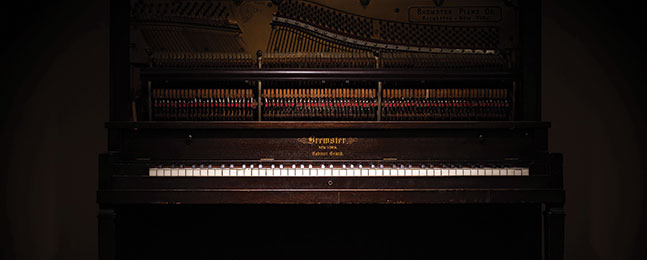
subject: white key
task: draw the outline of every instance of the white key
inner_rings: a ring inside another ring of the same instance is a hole
[[[494,171],[490,168],[485,168],[485,176],[492,176],[493,172]]]
[[[266,176],[267,169],[263,168],[259,169],[258,168],[259,176]]]
[[[222,176],[223,174],[223,170],[220,168],[215,168],[214,171],[214,175],[217,176]]]
[[[499,172],[501,176],[505,176],[509,175],[507,173],[507,168],[501,168],[500,167]]]
[[[337,168],[333,168],[332,171],[332,176],[340,176],[340,170]]]
[[[201,168],[200,171],[200,176],[208,176],[208,169],[204,168]]]
[[[244,168],[246,169],[243,169],[244,173],[244,176],[252,176],[252,169],[248,168]]]
[[[157,176],[157,168],[149,168],[149,176]]]
[[[268,176],[276,177],[280,176],[281,170],[282,169],[277,168],[273,168],[271,174]],[[268,174],[270,173],[269,171]]]
[[[299,168],[298,167],[295,171],[295,175],[298,176],[304,176],[303,173],[303,169]]]
[[[432,170],[433,174],[431,175],[436,176],[441,176],[442,174],[442,173],[441,169],[435,168]]]
[[[480,176],[485,176],[485,169],[481,168],[478,168],[477,171],[477,175]]]
[[[441,175],[444,176],[448,176],[449,174],[449,170],[447,169],[441,169]]]
[[[412,170],[408,168],[406,169],[405,170],[405,174],[403,175],[408,176],[412,176]]]
[[[448,175],[451,176],[455,176],[457,175],[456,170],[457,169],[449,169]]]
[[[464,176],[464,172],[463,168],[460,168],[456,169],[456,176]]]
[[[513,175],[516,176],[521,176],[522,172],[521,168],[515,168],[511,171],[513,171]]]
[[[212,167],[211,169],[208,169],[208,176],[215,176],[215,171]]]
[[[416,168],[415,167],[412,171],[412,175],[415,176],[420,176],[420,169]]]
[[[404,176],[405,174],[405,170],[403,168],[399,168],[397,169],[396,170],[397,176]]]
[[[383,176],[391,176],[391,169],[389,168],[384,168],[383,171]]]
[[[186,168],[181,168],[179,169],[178,170],[178,176],[186,176]]]
[[[380,168],[375,170],[376,174],[376,176],[383,176],[384,172],[384,170]]]
[[[492,171],[492,175],[495,176],[500,176],[500,169],[498,168],[493,168]]]
[[[332,171],[333,170],[329,168],[325,168],[324,171],[324,176],[333,176]]]
[[[376,170],[374,169],[369,169],[368,171],[368,175],[371,176],[376,176]]]
[[[347,169],[343,168],[341,169],[339,169],[339,175],[342,176],[347,176]]]
[[[289,169],[288,170],[288,176],[295,176],[296,174],[296,169],[292,168],[291,168]]]
[[[362,168],[361,171],[361,176],[368,176],[368,169],[366,169]]]
[[[522,168],[522,176],[529,176],[529,168]]]
[[[250,171],[252,171],[252,176],[259,176],[259,169],[255,168],[254,168]]]
[[[223,171],[223,176],[231,176],[231,172],[230,168],[224,168]]]
[[[171,168],[163,168],[163,176],[171,176]]]

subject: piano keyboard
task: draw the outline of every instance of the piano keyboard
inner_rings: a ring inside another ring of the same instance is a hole
[[[161,166],[149,168],[149,176],[162,177],[280,177],[396,177],[407,176],[418,177],[422,176],[429,177],[462,176],[529,176],[529,168],[519,167],[436,167],[432,165],[392,165],[388,166],[380,165],[370,165],[366,166],[349,164],[345,165],[326,165],[296,164],[289,165],[277,164],[251,164],[249,165],[193,165],[189,167],[182,165],[178,167],[172,166]]]

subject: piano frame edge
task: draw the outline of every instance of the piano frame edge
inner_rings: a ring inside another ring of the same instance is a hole
[[[400,121],[290,121],[266,121],[262,122],[252,121],[141,121],[137,122],[127,121],[112,121],[105,123],[106,128],[113,129],[138,129],[142,128],[163,129],[493,129],[497,128],[501,129],[548,128],[551,126],[550,122],[536,121]]]

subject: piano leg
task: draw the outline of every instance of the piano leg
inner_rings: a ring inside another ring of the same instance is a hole
[[[116,259],[116,250],[115,227],[115,219],[116,215],[114,209],[104,208],[100,208],[98,216],[98,246],[99,260],[112,260]]]
[[[560,260],[564,259],[564,236],[565,214],[563,203],[558,204],[546,204],[544,211],[544,259],[549,260]]]

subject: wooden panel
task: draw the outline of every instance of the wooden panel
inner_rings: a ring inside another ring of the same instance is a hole
[[[265,69],[261,70],[253,69],[238,69],[234,70],[228,69],[161,69],[153,68],[142,70],[141,77],[145,80],[172,80],[193,81],[216,80],[258,80],[276,79],[285,80],[316,80],[320,79],[345,80],[422,80],[428,79],[441,80],[493,80],[512,79],[513,73],[494,70],[475,70],[467,71],[416,69]]]
[[[234,130],[223,130],[187,129],[181,130],[139,129],[135,130],[125,130],[122,146],[122,158],[129,159],[142,158],[168,160],[181,159],[258,160],[264,158],[271,158],[277,160],[380,160],[384,158],[396,158],[404,160],[461,159],[480,159],[533,158],[538,151],[547,150],[545,140],[535,140],[535,135],[545,131],[545,128],[533,131],[528,129],[438,130],[409,129],[405,130],[385,129],[369,131],[355,130],[319,130],[313,129],[257,130],[246,129]]]
[[[150,189],[154,190],[171,189],[327,189],[396,189],[449,189],[531,189],[559,187],[559,183],[549,176],[525,176],[503,177],[363,177],[359,178],[355,177],[276,177],[272,178],[262,177],[247,177],[243,178],[229,177],[158,177],[136,176],[114,176],[111,188],[116,189]]]
[[[550,122],[524,121],[413,121],[384,121],[380,122],[374,121],[285,121],[252,122],[184,121],[168,121],[140,122],[114,121],[106,123],[106,127],[110,129],[141,129],[145,128],[166,129],[364,129],[368,130],[373,129],[443,129],[447,130],[464,129],[523,129],[550,128]]]
[[[117,204],[357,204],[365,203],[388,204],[417,204],[478,203],[526,203],[549,202],[561,202],[564,198],[564,190],[460,190],[456,191],[448,190],[408,190],[394,191],[374,190],[370,191],[356,190],[167,190],[163,191],[145,190],[99,190],[97,194],[98,202],[106,205]]]

